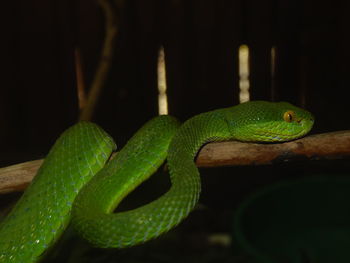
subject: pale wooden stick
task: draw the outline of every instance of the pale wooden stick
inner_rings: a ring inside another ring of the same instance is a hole
[[[157,74],[158,80],[158,109],[159,115],[168,114],[168,106],[167,93],[166,72],[165,59],[164,48],[160,46],[160,49],[158,53]]]
[[[350,130],[346,130],[309,136],[298,140],[284,143],[267,144],[245,143],[235,141],[210,143],[204,146],[200,151],[197,157],[196,164],[200,167],[229,166],[244,165],[262,165],[285,162],[302,157],[315,160],[322,159],[335,159],[350,158]],[[36,160],[5,167],[0,169],[0,193],[5,193],[24,190],[36,173],[43,160]]]

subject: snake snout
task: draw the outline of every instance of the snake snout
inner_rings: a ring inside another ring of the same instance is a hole
[[[314,120],[315,121],[313,116],[309,117],[303,118],[299,121],[301,122],[297,122],[302,126],[300,127],[304,130],[303,133],[305,134],[309,132],[312,128],[314,124]]]

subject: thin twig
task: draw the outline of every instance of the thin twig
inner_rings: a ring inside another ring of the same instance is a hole
[[[91,120],[93,115],[101,93],[105,85],[106,80],[111,67],[112,60],[114,51],[114,46],[115,40],[118,30],[116,23],[116,15],[114,11],[113,7],[109,0],[99,0],[98,2],[104,12],[105,18],[105,31],[106,31],[103,45],[99,63],[91,85],[90,91],[89,91],[86,104],[82,110],[80,116],[80,120]]]
[[[86,92],[85,94],[86,88],[85,81],[82,67],[82,63],[80,50],[77,46],[77,48],[75,48],[75,69],[76,73],[77,91],[79,105],[79,109],[82,110],[86,105]]]

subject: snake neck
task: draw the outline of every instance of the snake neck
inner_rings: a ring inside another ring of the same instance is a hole
[[[192,163],[200,148],[206,143],[214,141],[221,141],[230,139],[232,136],[229,131],[225,117],[225,113],[224,109],[217,110],[200,114],[186,121],[179,129],[174,136],[170,144],[168,151],[168,156],[167,158],[169,167],[179,167],[184,160],[190,160]]]

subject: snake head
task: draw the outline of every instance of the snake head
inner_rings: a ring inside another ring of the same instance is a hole
[[[225,117],[228,125],[231,136],[235,139],[243,141],[279,142],[292,140],[302,137],[310,131],[314,123],[314,118],[312,114],[305,110],[286,102],[249,101],[251,102],[243,103],[229,109]]]

